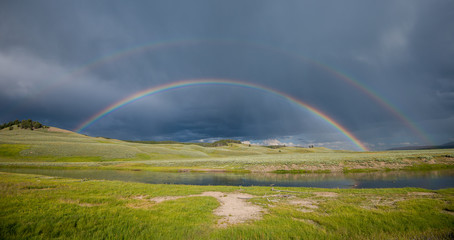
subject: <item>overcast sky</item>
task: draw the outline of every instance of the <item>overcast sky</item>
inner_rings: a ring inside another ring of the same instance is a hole
[[[397,146],[439,144],[454,140],[454,0],[326,1],[276,1],[272,0],[188,1],[28,1],[2,0],[0,7],[0,122],[30,118],[51,126],[73,129],[106,107],[141,90],[172,82],[193,79],[227,79],[262,85],[289,95],[322,111],[348,130],[370,149],[379,150]],[[188,87],[150,96],[119,109],[87,127],[81,132],[87,135],[136,140],[210,141],[221,138],[231,138],[263,144],[281,144],[305,146],[310,144],[338,149],[359,150],[347,137],[324,120],[303,108],[273,94],[239,87],[214,85]]]

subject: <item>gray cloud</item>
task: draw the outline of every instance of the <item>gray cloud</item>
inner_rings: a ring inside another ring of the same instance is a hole
[[[136,1],[127,4],[121,1],[39,1],[1,1],[0,9],[0,106],[5,110],[0,116],[2,122],[17,118],[31,118],[64,128],[72,129],[107,106],[140,90],[179,80],[207,78],[224,78],[264,85],[290,95],[324,112],[348,129],[372,149],[383,149],[405,143],[426,144],[404,122],[361,90],[339,77],[339,72],[353,79],[406,116],[437,144],[453,139],[454,127],[450,123],[454,116],[454,31],[452,27],[452,1],[308,1],[201,1]],[[202,86],[176,90],[148,97],[119,109],[85,129],[85,133],[125,139],[145,139],[190,141],[227,137],[256,142],[271,140],[299,145],[316,144],[337,148],[355,149],[352,143],[336,129],[312,113],[269,93],[233,87]],[[128,50],[160,42],[153,48],[145,48],[120,55]],[[96,59],[105,59],[96,64]]]

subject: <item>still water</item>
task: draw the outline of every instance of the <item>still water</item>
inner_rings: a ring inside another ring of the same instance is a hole
[[[0,171],[6,172],[35,174],[51,176],[81,179],[114,180],[155,184],[177,184],[200,185],[262,186],[314,187],[321,188],[390,188],[413,187],[431,189],[454,188],[454,170],[426,171],[413,172],[409,171],[376,172],[368,173],[350,173],[346,174],[340,173],[318,174],[284,174],[262,173],[234,173],[210,172],[204,173],[184,172],[178,173],[135,171],[93,170],[63,170],[41,169],[0,168]]]

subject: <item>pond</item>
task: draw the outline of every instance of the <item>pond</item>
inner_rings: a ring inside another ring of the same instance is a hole
[[[242,186],[271,186],[304,187],[331,188],[390,188],[413,187],[431,189],[454,188],[454,170],[424,171],[402,171],[359,173],[350,173],[346,174],[340,173],[316,174],[284,174],[262,173],[236,173],[214,172],[183,172],[179,173],[161,172],[137,171],[95,170],[68,170],[17,168],[0,168],[0,171],[6,172],[35,174],[51,176],[81,179],[114,180],[155,184],[176,184],[199,185],[219,185]]]

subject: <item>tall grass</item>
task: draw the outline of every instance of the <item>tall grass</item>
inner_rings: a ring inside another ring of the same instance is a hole
[[[268,187],[196,186],[172,185],[156,185],[110,181],[90,181],[29,175],[0,173],[0,239],[56,238],[67,239],[256,239],[427,239],[452,239],[454,232],[454,189],[431,191],[410,188],[400,189],[329,190],[338,194],[334,197],[323,197],[315,194],[326,189],[299,188],[278,188],[282,190],[292,191],[292,198],[280,197]],[[205,191],[216,191],[227,192],[238,191],[255,195],[250,201],[265,208],[266,212],[262,219],[221,228],[216,225],[219,217],[212,213],[220,204],[216,199],[209,197],[188,197],[155,204],[147,199],[157,196],[181,196],[200,193]],[[288,199],[311,199],[316,202],[318,207],[311,212],[301,211],[305,207],[289,204]]]

